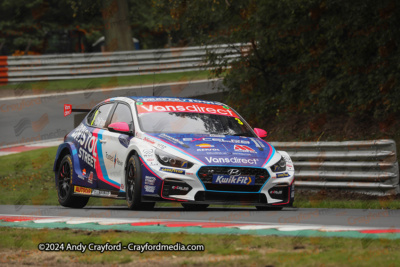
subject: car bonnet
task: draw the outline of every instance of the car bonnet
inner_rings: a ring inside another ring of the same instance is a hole
[[[270,144],[259,138],[238,136],[212,135],[186,134],[156,133],[148,133],[148,135],[173,148],[193,156],[208,165],[245,166],[260,167],[266,165],[272,158],[276,152],[275,150]]]

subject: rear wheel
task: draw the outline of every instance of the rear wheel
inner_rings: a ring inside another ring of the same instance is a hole
[[[132,155],[129,159],[127,166],[125,183],[126,185],[126,198],[127,204],[129,209],[135,210],[142,209],[151,209],[155,206],[155,202],[142,202],[141,199],[142,178],[139,159],[137,155]]]
[[[73,167],[72,158],[68,153],[62,160],[59,167],[57,175],[57,179],[58,183],[57,186],[58,200],[61,205],[65,207],[78,208],[82,208],[86,205],[89,200],[89,197],[73,196],[73,188],[72,181]]]
[[[181,204],[185,210],[193,211],[197,211],[204,210],[210,205],[208,204],[193,204],[185,203],[181,203]]]
[[[283,207],[279,207],[263,206],[256,206],[257,210],[268,211],[278,211],[283,209]]]

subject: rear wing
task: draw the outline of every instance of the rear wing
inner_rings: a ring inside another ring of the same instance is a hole
[[[92,110],[90,109],[73,109],[71,104],[64,104],[64,117],[68,116],[69,115],[73,112],[82,112],[87,113]]]

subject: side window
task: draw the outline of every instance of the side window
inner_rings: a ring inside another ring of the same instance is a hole
[[[114,113],[111,119],[111,123],[120,122],[126,122],[129,126],[132,131],[134,129],[133,124],[133,120],[130,108],[126,105],[122,104],[118,104],[117,108],[116,108]]]
[[[86,121],[88,125],[91,125],[93,121],[94,117],[95,114],[98,108],[94,109],[89,113],[89,115],[87,117],[87,121]]]
[[[113,104],[109,103],[111,104],[106,104],[101,106],[97,109],[92,111],[89,115],[87,121],[88,124],[94,127],[104,128],[108,115],[113,105]]]

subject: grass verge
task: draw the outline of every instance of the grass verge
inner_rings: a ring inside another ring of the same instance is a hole
[[[51,147],[4,156],[0,156],[0,205],[10,204],[13,205],[58,205],[57,195],[54,181],[53,164],[56,155],[57,147]],[[295,198],[295,202],[294,206],[300,208],[339,208],[362,209],[400,209],[400,196],[389,196],[383,197],[369,196],[347,192],[331,191],[320,191],[314,192],[301,190],[297,190]],[[119,205],[126,205],[125,201],[92,197],[87,205],[91,206],[100,205],[104,206]],[[181,206],[178,204],[174,205],[169,203],[161,203],[157,206]]]
[[[24,152],[0,157],[0,205],[10,204],[21,205],[59,205],[58,202],[53,169],[53,165],[57,150],[57,147],[52,147]],[[114,205],[119,201],[109,199],[91,198],[88,205],[105,205],[103,206]]]
[[[139,85],[164,83],[171,82],[181,82],[186,81],[206,79],[210,77],[209,71],[187,71],[189,72],[151,74],[130,76],[119,76],[99,78],[81,79],[68,80],[46,81],[22,83],[2,85],[0,87],[0,93],[4,94],[8,91],[12,95],[19,94],[17,95],[22,95],[26,92],[31,92],[35,94],[50,92],[78,90],[101,88],[107,88]]]
[[[152,266],[156,265],[171,266],[326,266],[396,266],[400,259],[400,240],[374,239],[364,239],[309,237],[279,237],[275,236],[263,237],[244,235],[219,235],[217,239],[212,235],[199,235],[183,233],[145,233],[135,232],[64,230],[34,229],[21,229],[1,227],[0,233],[3,238],[0,241],[0,258],[2,263],[22,265],[28,265],[40,263],[48,265],[87,264],[120,264],[133,263],[137,266]],[[106,243],[127,245],[128,243],[143,244],[147,243],[152,244],[174,244],[178,242],[185,244],[202,244],[206,247],[204,252],[154,251],[141,253],[124,250],[120,252],[96,252],[88,251],[84,253],[78,252],[38,252],[38,244],[45,242],[61,242],[75,244],[87,244],[91,243],[102,244]]]

